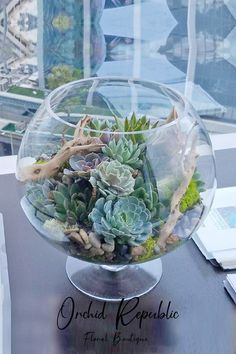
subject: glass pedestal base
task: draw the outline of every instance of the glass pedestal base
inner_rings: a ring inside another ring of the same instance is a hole
[[[155,287],[160,280],[162,275],[162,263],[160,259],[158,259],[144,263],[135,265],[119,266],[100,266],[76,259],[68,256],[66,264],[66,270],[68,277],[71,282],[78,290],[87,295],[98,300],[114,302],[118,302],[123,298],[126,300],[146,294]]]

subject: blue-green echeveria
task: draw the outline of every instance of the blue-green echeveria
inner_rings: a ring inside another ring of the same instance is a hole
[[[103,198],[98,199],[89,217],[93,222],[94,229],[97,234],[103,236],[106,243],[113,243],[115,241],[120,244],[125,244],[133,246],[141,244],[145,242],[152,232],[152,224],[150,221],[151,213],[146,207],[144,203],[137,198],[132,196],[128,196],[126,197],[121,197],[118,201],[110,200]]]
[[[104,161],[97,166],[96,169],[92,170],[90,180],[89,180],[93,187],[99,188],[100,192],[105,196],[110,195],[114,195],[123,196],[128,195],[134,191],[134,187],[135,181],[133,177],[129,167],[120,163],[120,162],[116,160],[110,161]]]
[[[140,168],[142,165],[142,160],[139,158],[141,154],[145,147],[145,145],[144,144],[140,144],[134,143],[130,140],[126,140],[128,139],[124,138],[118,140],[118,142],[114,141],[116,140],[114,139],[111,140],[108,145],[104,146],[102,149],[103,153],[109,157],[117,160],[123,164],[125,164],[135,169]]]

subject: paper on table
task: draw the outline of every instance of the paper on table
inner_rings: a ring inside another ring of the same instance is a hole
[[[227,188],[223,188],[216,191],[215,199],[211,210],[205,221],[203,226],[199,229],[197,233],[193,238],[195,242],[207,260],[214,259],[225,269],[232,269],[236,268],[236,187],[229,187]]]
[[[221,188],[216,190],[216,192],[213,204],[213,208],[226,207],[230,205],[236,205],[236,187],[228,187],[224,188]]]
[[[223,251],[213,252],[213,258],[225,269],[236,269],[236,249],[231,249],[233,250],[229,250]]]
[[[11,314],[10,291],[8,274],[7,259],[5,244],[4,228],[3,223],[3,218],[0,212],[0,354],[11,354]]]
[[[222,251],[232,249],[236,249],[236,229],[220,230],[213,230],[209,228],[202,228],[202,229],[198,231],[198,236],[199,238],[202,242],[207,251],[212,254],[214,252],[218,251]]]
[[[234,291],[236,292],[236,274],[228,274],[227,277],[227,279]]]
[[[226,289],[236,304],[236,274],[228,274],[225,281],[223,282]]]

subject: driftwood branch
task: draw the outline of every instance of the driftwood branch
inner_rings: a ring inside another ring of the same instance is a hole
[[[174,106],[170,113],[167,117],[165,123],[166,124],[170,123],[178,118],[177,112],[176,111]]]
[[[168,218],[166,222],[160,231],[159,239],[157,243],[161,249],[166,249],[166,242],[168,238],[171,234],[179,218],[181,217],[180,206],[181,201],[190,183],[194,173],[196,166],[196,159],[197,157],[195,149],[195,144],[194,142],[190,151],[185,160],[183,168],[183,179],[179,186],[173,194],[170,209],[170,213]]]
[[[73,139],[71,141],[65,142],[61,149],[60,149],[52,159],[45,163],[41,164],[36,164],[36,163],[26,166],[19,170],[17,176],[19,180],[23,182],[28,181],[34,181],[51,177],[57,174],[61,167],[71,156],[76,154],[83,153],[96,152],[101,150],[104,145],[100,139],[96,137],[86,136],[83,133],[83,128],[87,125],[91,118],[86,115],[78,124],[75,130]]]

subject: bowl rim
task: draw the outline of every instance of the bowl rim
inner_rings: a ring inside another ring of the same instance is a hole
[[[56,95],[61,91],[70,87],[76,86],[78,84],[90,81],[95,81],[93,82],[104,80],[104,81],[115,80],[123,82],[134,83],[140,83],[152,85],[159,86],[159,88],[167,90],[177,96],[177,97],[181,102],[184,106],[184,113],[187,108],[193,108],[191,104],[185,96],[178,91],[167,85],[156,81],[144,80],[137,78],[121,76],[100,76],[98,77],[91,77],[83,79],[72,81],[60,86],[52,91],[50,93],[45,99],[43,104],[51,117],[75,129],[77,125],[66,121],[62,118],[57,115],[53,110],[51,106],[51,102]],[[126,132],[124,131],[120,131],[98,130],[90,128],[84,128],[81,130],[88,132],[98,133],[100,134],[125,135],[146,134],[164,129],[176,124],[185,114],[183,114],[172,121],[168,123],[160,125],[156,127],[140,131],[130,131]]]

